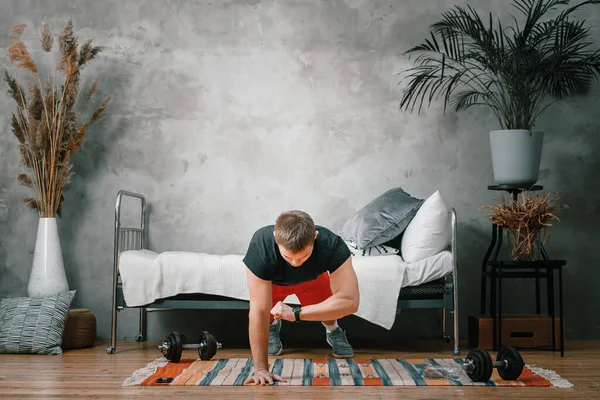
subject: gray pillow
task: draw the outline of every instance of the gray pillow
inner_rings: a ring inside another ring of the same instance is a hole
[[[415,215],[425,200],[414,197],[405,192],[401,187],[389,190],[373,200],[361,209],[347,221],[338,233],[345,241],[350,241],[360,248],[365,248],[378,245],[383,244],[393,239],[402,234]]]
[[[61,346],[64,329],[71,303],[75,295],[75,290],[52,295],[35,297],[4,298],[0,302],[0,353],[54,354],[59,355],[63,353]]]

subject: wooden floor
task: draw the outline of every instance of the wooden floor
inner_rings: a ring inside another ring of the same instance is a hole
[[[531,398],[600,398],[600,342],[567,342],[565,357],[561,358],[559,352],[537,351],[521,351],[526,363],[553,370],[574,384],[574,388],[442,387],[320,387],[316,388],[290,387],[120,387],[124,380],[135,370],[160,357],[156,342],[118,342],[117,353],[109,356],[105,351],[106,343],[99,343],[93,348],[67,351],[61,356],[17,355],[0,355],[0,398],[143,398],[147,397],[196,398],[207,395],[211,398],[245,398],[249,396],[263,398],[314,398],[318,396],[325,399],[390,398],[416,399],[421,398],[480,398],[487,399],[505,397],[524,399]],[[416,345],[409,351],[357,350],[355,357],[390,357],[409,358],[436,357],[445,358],[450,356],[449,344],[430,343]],[[291,350],[288,345],[282,357],[323,357],[331,355],[326,348]],[[247,349],[221,349],[216,357],[252,357]],[[197,353],[186,349],[184,357],[197,358]],[[468,349],[464,346],[460,356],[465,357]]]

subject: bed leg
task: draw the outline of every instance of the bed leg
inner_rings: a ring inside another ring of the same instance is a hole
[[[447,310],[444,306],[442,309],[442,338],[446,341],[444,342],[448,342],[450,341],[450,337],[447,334]]]
[[[460,355],[459,340],[459,329],[458,306],[458,294],[456,276],[454,276],[454,281],[452,293],[453,299],[452,298],[453,303],[451,311],[453,315],[453,326],[454,342],[453,355]]]
[[[111,332],[111,342],[110,346],[108,346],[106,350],[108,354],[112,354],[116,352],[116,341],[117,319],[117,303],[116,294],[114,294],[112,311]]]
[[[455,306],[453,310],[452,311],[453,315],[454,333],[454,342],[453,355],[458,355],[460,354],[459,341],[459,330],[458,311],[458,307]],[[455,296],[455,304],[457,304],[457,299]]]
[[[116,263],[115,261],[115,266],[113,271],[112,306],[111,336],[111,344],[106,350],[108,354],[112,354],[116,352],[116,346],[117,324],[117,301],[118,303],[117,294],[118,276]]]
[[[139,332],[137,336],[136,335],[136,340],[137,342],[144,341],[146,338],[146,330],[147,312],[146,308],[140,308],[139,315]]]
[[[459,327],[455,326],[455,337],[454,344],[453,355],[459,355],[460,353],[459,343],[458,334],[458,328]]]
[[[459,355],[460,351],[459,344],[459,324],[458,313],[459,309],[458,298],[458,272],[457,265],[458,261],[457,246],[457,216],[456,211],[453,207],[451,210],[451,225],[452,231],[451,238],[451,250],[453,257],[452,289],[452,307],[454,330],[454,342],[453,355]]]

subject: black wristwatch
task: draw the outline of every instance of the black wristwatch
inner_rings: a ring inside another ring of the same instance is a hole
[[[293,310],[292,310],[295,316],[295,320],[296,322],[300,322],[300,318],[301,306],[296,306],[298,307],[293,308]]]

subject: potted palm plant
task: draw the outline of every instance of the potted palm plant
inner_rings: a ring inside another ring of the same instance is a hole
[[[21,158],[21,164],[26,170],[17,177],[20,184],[32,189],[32,196],[22,199],[26,206],[38,213],[39,219],[33,261],[28,287],[28,294],[32,296],[49,295],[68,290],[57,226],[57,218],[62,217],[63,190],[70,181],[72,174],[71,155],[79,149],[90,126],[100,121],[107,111],[111,97],[104,98],[87,121],[80,123],[77,102],[81,89],[81,76],[85,65],[89,64],[102,50],[103,46],[93,46],[91,38],[80,45],[74,35],[72,21],[68,22],[58,38],[58,61],[55,69],[44,78],[43,66],[36,63],[21,36],[26,28],[25,24],[16,25],[11,29],[8,56],[12,64],[11,74],[5,70],[5,80],[8,85],[8,94],[16,102],[16,109],[11,116],[12,131],[18,142]],[[38,34],[43,52],[52,52],[54,39],[48,24],[44,21]],[[98,89],[98,77],[89,86],[82,106],[93,99]]]
[[[600,0],[587,0],[570,7],[571,0],[515,0],[510,3],[524,16],[522,24],[513,15],[514,27],[505,27],[499,19],[495,24],[491,13],[485,22],[472,7],[463,8],[458,6],[442,14],[442,19],[431,26],[430,32],[431,38],[404,53],[417,56],[414,66],[409,69],[406,77],[409,81],[401,100],[400,109],[411,112],[418,106],[419,113],[425,101],[429,104],[443,96],[444,112],[450,104],[456,113],[474,106],[487,107],[495,114],[500,128],[489,132],[494,179],[499,184],[527,186],[538,182],[544,132],[535,129],[536,119],[552,104],[569,96],[584,94],[589,91],[593,78],[597,79],[600,71],[600,51],[590,49],[592,42],[589,36],[589,29],[581,22],[572,19],[573,13],[586,5],[600,5]]]

